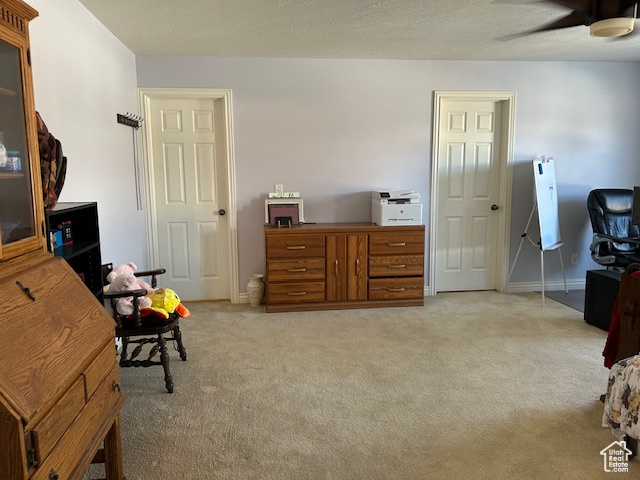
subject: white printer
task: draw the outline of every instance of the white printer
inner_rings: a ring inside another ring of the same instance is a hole
[[[398,225],[422,225],[422,206],[419,193],[408,190],[390,190],[388,191],[372,191],[372,223],[383,226]]]

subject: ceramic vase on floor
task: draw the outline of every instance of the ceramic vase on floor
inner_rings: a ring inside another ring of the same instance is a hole
[[[249,281],[247,285],[247,292],[249,300],[251,306],[258,306],[262,304],[264,293],[263,274],[251,274],[249,277]]]

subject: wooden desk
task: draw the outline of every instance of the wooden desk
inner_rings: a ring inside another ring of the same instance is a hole
[[[104,459],[108,480],[123,480],[119,416],[125,398],[121,391],[119,369],[116,358],[113,320],[65,261],[47,254],[27,263],[27,269],[4,264],[0,270],[0,426],[0,477],[14,480],[31,479],[81,479],[104,442],[104,451],[97,456]]]
[[[0,479],[20,480],[31,479],[59,480],[81,479],[98,451],[105,460],[108,479],[119,480],[123,478],[120,439],[119,412],[125,400],[119,385],[119,367],[116,361],[114,323],[104,308],[65,261],[46,252],[43,192],[37,125],[32,86],[28,26],[38,13],[22,0],[0,0],[1,17],[0,26],[0,129],[3,133],[3,142],[22,152],[21,169],[15,172],[0,172],[0,231],[0,277]]]

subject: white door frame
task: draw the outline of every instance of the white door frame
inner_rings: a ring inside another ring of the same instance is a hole
[[[230,299],[232,303],[239,303],[238,268],[237,215],[234,142],[232,108],[232,97],[230,89],[171,88],[139,88],[139,106],[142,118],[146,120],[150,118],[151,100],[161,98],[209,98],[213,100],[222,99],[224,103],[226,139],[225,157],[227,172],[227,190],[228,194],[225,207],[228,225]],[[147,230],[149,264],[157,267],[159,262],[158,245],[156,236],[157,220],[155,206],[156,191],[152,181],[153,177],[153,166],[151,148],[152,141],[151,121],[144,121],[142,132],[143,136],[142,143],[143,156],[142,161],[142,173],[145,190],[145,214]]]
[[[500,185],[497,257],[497,269],[496,288],[500,293],[506,290],[506,282],[508,278],[509,260],[510,229],[513,165],[513,143],[515,123],[515,92],[457,91],[435,91],[434,96],[434,107],[431,178],[430,228],[429,235],[429,295],[434,295],[438,292],[436,269],[438,212],[438,183],[440,134],[439,129],[443,102],[448,101],[486,101],[501,102],[502,110],[502,132],[497,132],[500,136]]]

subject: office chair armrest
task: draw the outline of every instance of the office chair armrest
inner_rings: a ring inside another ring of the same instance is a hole
[[[157,280],[156,276],[159,275],[166,273],[166,269],[162,268],[159,268],[159,269],[143,271],[138,272],[134,272],[135,277],[140,277],[151,276],[151,280],[150,285],[151,283],[152,288],[156,288],[157,284]]]
[[[600,257],[601,253],[608,253],[600,251],[600,245],[604,243],[631,243],[635,245],[640,245],[640,238],[630,238],[616,237],[602,233],[597,233],[593,235],[593,240],[589,246],[589,250],[591,250],[591,255],[598,263],[607,264],[615,262],[615,257],[611,255],[608,255]],[[599,257],[598,260],[594,257]]]
[[[604,234],[594,234],[592,243],[590,245],[591,256],[595,262],[601,265],[609,266],[613,265],[618,261],[618,257],[610,252],[608,248],[603,249],[603,244],[612,243],[629,243],[637,245],[640,245],[640,238],[627,238],[613,236]]]
[[[621,243],[628,243],[638,245],[640,245],[640,237],[617,237],[605,234],[598,233],[600,234],[594,234],[592,243],[591,248],[593,251],[595,245],[602,243],[608,242]]]

